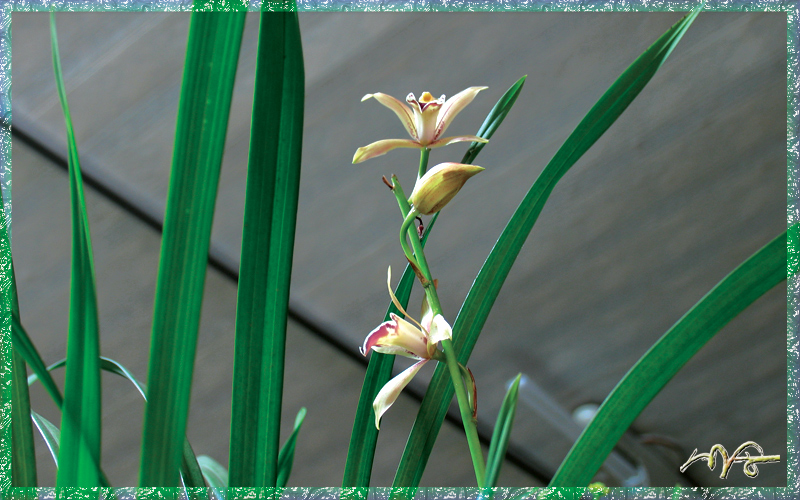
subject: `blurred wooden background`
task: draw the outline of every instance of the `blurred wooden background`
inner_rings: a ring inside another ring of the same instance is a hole
[[[291,486],[339,486],[364,366],[353,359],[364,336],[381,320],[387,304],[386,267],[392,265],[397,280],[404,261],[396,239],[400,220],[394,200],[379,178],[396,172],[409,192],[416,170],[417,152],[403,149],[356,166],[349,164],[355,149],[378,139],[406,136],[394,114],[373,101],[359,102],[363,94],[381,91],[402,99],[408,92],[452,95],[471,85],[489,86],[457,118],[447,133],[473,134],[501,94],[522,75],[529,75],[518,103],[475,163],[485,168],[442,213],[427,250],[448,319],[452,321],[482,263],[517,204],[579,120],[621,72],[681,15],[677,13],[349,14],[300,14],[306,64],[306,107],[302,181],[292,288],[292,307],[298,320],[290,322],[284,407],[286,434],[300,405],[310,409],[299,439]],[[507,382],[520,371],[545,390],[564,411],[601,400],[650,345],[734,267],[786,228],[786,18],[784,14],[702,13],[637,101],[557,185],[502,291],[469,364],[478,383],[481,429],[491,429]],[[159,221],[163,215],[189,15],[183,14],[58,14],[62,59],[78,143],[85,169],[112,197],[89,188],[87,196],[97,270],[103,352],[145,379],[160,235],[131,209]],[[646,445],[674,473],[695,447],[702,453],[718,442],[730,450],[751,439],[783,462],[765,465],[752,481],[735,465],[726,481],[700,464],[685,475],[698,485],[781,486],[786,484],[786,287],[781,284],[733,321],[673,380],[634,424],[632,439],[657,436],[675,447]],[[13,244],[23,321],[48,363],[64,357],[69,281],[69,202],[66,172],[57,163],[65,154],[64,123],[53,82],[47,14],[13,13]],[[222,272],[209,269],[188,435],[196,451],[226,464],[236,283]],[[213,253],[224,266],[236,270],[240,245],[258,14],[247,18],[213,231]],[[109,375],[104,378],[104,465],[113,485],[134,485],[137,477],[143,405],[128,383]],[[571,443],[526,400],[524,390],[511,440],[519,465],[506,464],[499,483],[504,486],[536,486],[557,467]],[[461,428],[446,422],[422,482],[423,486],[469,486],[475,484]],[[419,402],[407,394],[384,417],[372,485],[389,486]],[[464,144],[433,150],[431,164],[461,159]],[[58,422],[57,413],[39,388],[33,393],[33,408]],[[41,445],[41,484],[54,482],[52,463]],[[421,395],[432,370],[424,370],[408,391]]]

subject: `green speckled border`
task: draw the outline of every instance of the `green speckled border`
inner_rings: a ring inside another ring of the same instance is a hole
[[[478,12],[524,11],[607,12],[688,11],[699,3],[694,0],[429,0],[298,0],[299,11],[347,11],[420,12],[463,11]],[[788,458],[788,488],[615,488],[604,498],[619,499],[687,500],[692,499],[741,499],[788,500],[800,497],[800,484],[798,480],[798,422],[800,415],[798,400],[798,331],[800,304],[800,276],[788,281],[787,311],[788,389]],[[11,214],[11,11],[189,11],[193,0],[0,0],[0,182],[5,213]],[[59,498],[115,498],[125,500],[137,498],[180,499],[185,497],[179,488],[164,488],[138,490],[131,488],[58,491],[52,488],[26,489],[10,489],[10,452],[11,442],[10,419],[10,319],[9,292],[10,248],[0,247],[0,292],[2,296],[2,320],[0,332],[0,400],[2,404],[0,423],[0,497],[49,500]],[[800,54],[797,41],[800,30],[800,8],[794,0],[723,0],[707,2],[705,10],[752,12],[764,11],[787,12],[787,164],[787,225],[800,221],[800,181],[798,174],[800,147],[797,134],[800,121]],[[253,489],[209,490],[207,498],[214,499],[334,500],[341,496],[340,488],[288,488],[281,492]],[[576,488],[540,489],[497,488],[494,498],[498,500],[545,497],[579,499],[586,490]],[[416,499],[476,499],[480,492],[474,488],[419,488]],[[371,488],[358,496],[364,500],[383,500],[390,498],[391,488]],[[261,0],[249,0],[250,10],[259,10]]]

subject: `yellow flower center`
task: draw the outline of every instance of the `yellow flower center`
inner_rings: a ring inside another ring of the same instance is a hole
[[[428,92],[424,92],[420,97],[419,102],[422,103],[427,103],[431,102],[435,100],[433,96]]]

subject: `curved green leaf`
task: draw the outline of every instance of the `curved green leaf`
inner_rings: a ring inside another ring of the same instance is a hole
[[[148,378],[149,389],[144,422],[139,482],[142,487],[179,486],[179,469],[185,438],[192,379],[214,208],[227,128],[234,78],[236,72],[245,16],[244,12],[194,12],[191,17],[188,44],[177,120],[175,144],[170,177],[156,290]],[[235,8],[243,9],[246,3],[240,2]],[[197,10],[204,4],[198,1]]]
[[[520,373],[509,387],[500,408],[494,428],[486,463],[486,475],[484,483],[486,487],[493,488],[497,486],[500,470],[504,460],[510,438],[513,422],[515,415],[518,399],[521,375]]]
[[[292,469],[297,438],[307,411],[304,407],[299,410],[294,423],[294,430],[281,449],[279,453],[278,462],[278,472],[277,487],[285,487]]]
[[[237,301],[229,470],[230,485],[236,487],[275,487],[279,477],[279,446],[285,350],[285,342],[301,163],[305,75],[297,12],[261,12],[245,205],[244,224]]]
[[[67,350],[70,366],[65,375],[64,403],[62,407],[60,462],[57,478],[57,487],[92,487],[101,485],[101,476],[99,466],[101,442],[101,397],[99,355],[99,328],[93,259],[78,151],[70,114],[60,61],[55,19],[55,13],[51,12],[50,22],[53,62],[57,89],[65,119],[67,138],[72,230],[72,253],[69,320]]]
[[[491,110],[476,135],[481,138],[490,139],[499,126],[500,126],[513,106],[520,93],[526,79],[528,75],[524,75],[508,89]],[[472,142],[461,161],[464,164],[471,164],[483,148],[487,143]]]
[[[204,477],[211,488],[226,488],[228,483],[228,471],[220,464],[212,458],[206,455],[197,456],[197,461]]]
[[[53,459],[55,466],[58,467],[58,460],[60,441],[60,432],[58,428],[44,417],[33,411],[31,411],[30,415],[33,422],[42,436]]]
[[[10,218],[6,216],[4,205],[1,213],[0,226],[0,255],[5,256],[2,273],[9,279],[9,286],[4,288],[4,303],[10,310],[12,321],[11,329],[12,333],[11,360],[11,468],[10,487],[33,487],[37,486],[36,464],[32,425],[30,417],[30,398],[26,382],[26,372],[25,357],[18,346],[19,342],[15,339],[15,335],[19,333],[15,326],[19,321],[19,306],[8,229]],[[30,347],[35,351],[31,342]]]
[[[573,446],[550,483],[552,487],[587,485],[617,442],[635,419],[669,381],[719,330],[762,295],[786,278],[787,266],[787,235],[785,232],[753,255],[728,275],[694,306],[652,346],[616,386]]]
[[[583,119],[550,161],[516,210],[482,267],[465,300],[453,326],[454,345],[460,364],[466,364],[483,326],[506,278],[520,250],[557,182],[616,120],[639,93],[666,59],[699,12],[699,7],[673,26],[639,57],[632,64],[604,94]],[[419,482],[453,396],[453,388],[445,366],[439,365],[436,369],[418,413],[394,480],[394,486],[417,486]]]

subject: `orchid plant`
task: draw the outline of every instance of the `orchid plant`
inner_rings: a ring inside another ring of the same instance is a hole
[[[428,92],[423,92],[419,101],[410,93],[406,99],[411,106],[411,110],[395,98],[383,93],[367,94],[362,101],[373,97],[394,111],[414,140],[391,139],[379,141],[358,149],[352,163],[358,163],[400,147],[413,147],[421,149],[417,180],[410,198],[406,197],[398,179],[393,175],[390,182],[384,180],[397,198],[403,220],[400,229],[400,244],[425,292],[422,321],[418,323],[406,313],[391,289],[391,269],[387,281],[392,302],[402,314],[416,323],[418,328],[392,313],[391,320],[380,325],[367,336],[361,349],[362,354],[366,355],[368,350],[390,354],[399,354],[421,360],[387,383],[378,394],[373,404],[377,428],[384,412],[394,403],[400,392],[429,360],[435,360],[446,364],[454,385],[478,485],[483,486],[485,466],[476,425],[475,384],[469,371],[457,361],[452,341],[452,328],[444,318],[433,276],[427,262],[421,242],[421,233],[410,226],[419,215],[430,215],[439,211],[451,201],[469,178],[482,171],[482,167],[458,163],[442,163],[428,171],[427,164],[431,148],[466,141],[485,144],[489,139],[472,136],[440,138],[455,116],[472,101],[477,93],[488,87],[470,87],[446,101],[444,94],[437,100]],[[441,343],[441,352],[436,346]]]

